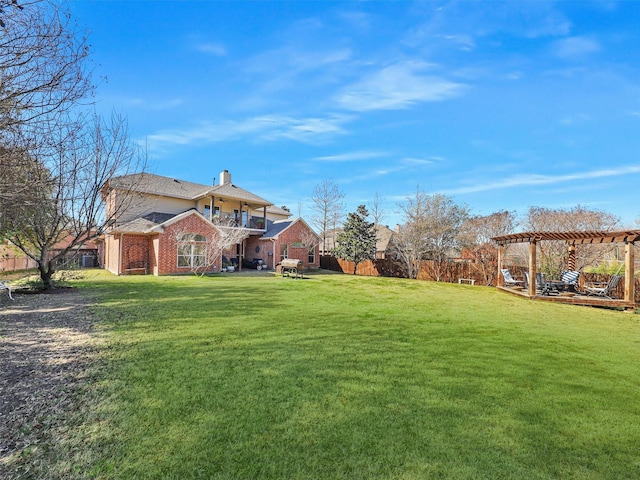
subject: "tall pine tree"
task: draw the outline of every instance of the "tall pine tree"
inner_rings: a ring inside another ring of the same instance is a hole
[[[369,214],[364,205],[359,205],[356,212],[349,213],[342,232],[337,235],[337,244],[334,253],[337,257],[354,262],[354,275],[356,272],[358,264],[370,259],[374,259],[376,250],[376,232],[374,223],[366,221]]]

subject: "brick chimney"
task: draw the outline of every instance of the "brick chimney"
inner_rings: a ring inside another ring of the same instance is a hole
[[[220,174],[220,185],[231,184],[231,175],[228,170],[223,170]]]

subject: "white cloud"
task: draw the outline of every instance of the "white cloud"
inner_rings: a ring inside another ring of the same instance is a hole
[[[465,86],[434,75],[426,75],[422,73],[432,66],[422,62],[400,62],[381,69],[368,77],[344,88],[335,100],[344,108],[355,111],[386,110],[397,110],[406,109],[417,103],[440,101],[460,95]]]
[[[228,121],[216,123],[204,123],[190,129],[165,130],[148,136],[148,141],[152,148],[163,149],[173,146],[200,144],[207,144],[236,139],[246,136],[250,136],[252,140],[259,139],[267,141],[271,141],[283,138],[304,143],[321,143],[332,136],[346,133],[342,125],[351,119],[347,116],[331,116],[323,118],[297,118],[280,115],[265,115],[238,121]]]
[[[442,193],[451,195],[460,194],[464,194],[518,187],[528,186],[558,184],[559,183],[621,176],[640,173],[640,165],[632,165],[613,169],[606,169],[580,172],[571,174],[559,175],[549,175],[531,174],[517,175],[498,181],[444,190]]]
[[[600,44],[594,40],[583,36],[577,36],[575,37],[571,37],[557,41],[554,45],[556,55],[561,58],[570,58],[580,56],[597,52],[601,50]]]
[[[196,46],[196,50],[206,53],[212,54],[221,57],[227,55],[227,50],[225,46],[221,44],[217,43],[201,43]]]
[[[326,162],[344,162],[364,160],[383,157],[387,155],[387,152],[373,151],[354,151],[356,152],[343,153],[343,154],[315,157],[314,160]]]

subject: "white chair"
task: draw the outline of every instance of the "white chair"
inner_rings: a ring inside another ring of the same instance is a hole
[[[5,290],[7,290],[9,298],[12,300],[14,300],[14,298],[12,296],[12,291],[10,286],[8,283],[1,281],[0,282],[0,291]]]

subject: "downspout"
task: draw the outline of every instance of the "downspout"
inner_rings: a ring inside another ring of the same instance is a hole
[[[117,275],[120,276],[122,272],[122,265],[123,257],[122,259],[123,241],[123,233],[121,233],[120,236],[119,250],[118,259],[118,264]]]
[[[271,239],[272,243],[272,251],[273,263],[272,267],[275,271],[276,267],[276,244],[276,239],[274,238]]]

